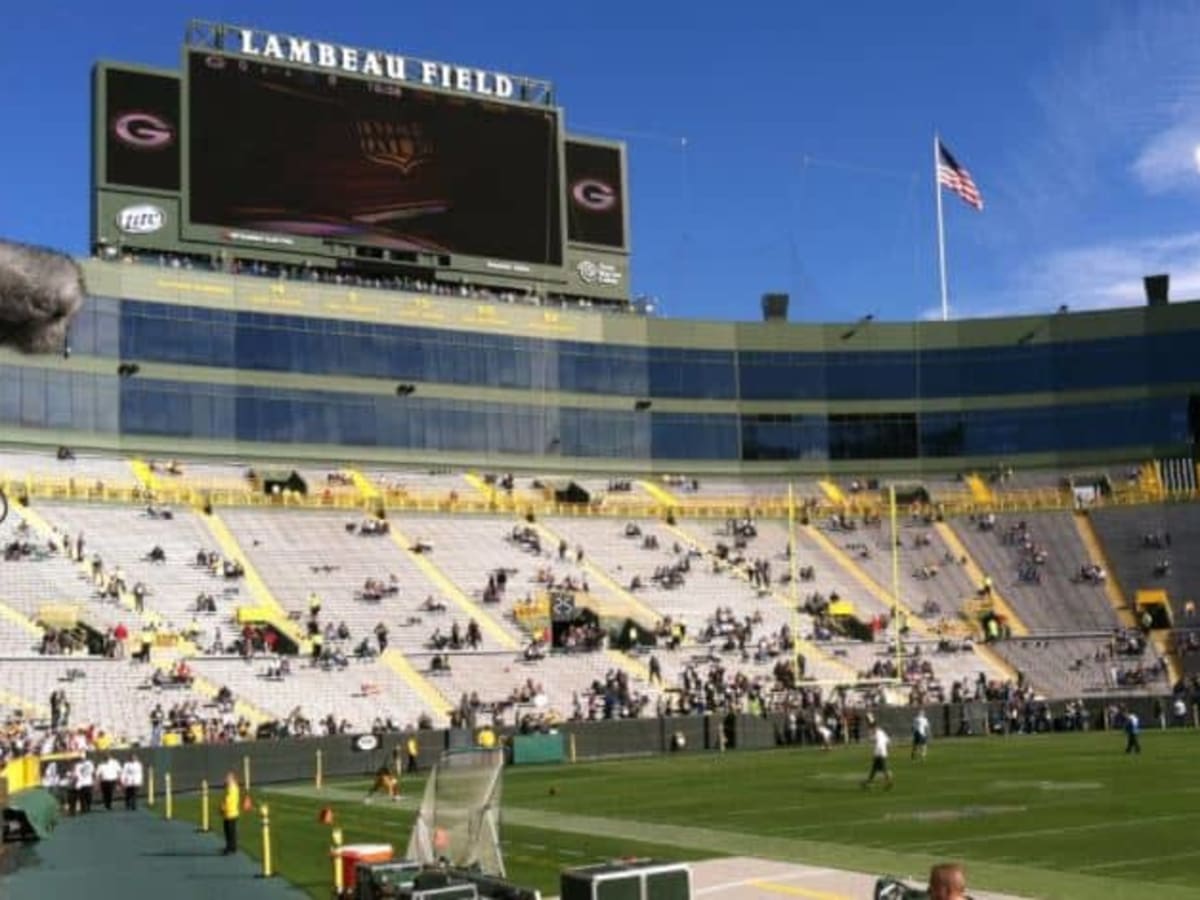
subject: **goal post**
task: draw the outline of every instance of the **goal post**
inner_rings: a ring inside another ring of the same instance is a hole
[[[407,855],[409,859],[425,864],[444,862],[458,868],[476,869],[486,874],[503,877],[505,873],[499,840],[502,775],[505,754],[500,749],[463,749],[444,752],[429,776],[409,841]]]

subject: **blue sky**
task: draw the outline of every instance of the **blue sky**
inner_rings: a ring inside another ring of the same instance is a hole
[[[670,0],[495,3],[293,2],[285,4],[70,1],[41,8],[25,3],[0,34],[0,80],[6,121],[0,201],[0,236],[85,252],[88,231],[89,69],[99,57],[176,67],[185,23],[196,16],[551,79],[572,130],[626,139],[630,155],[634,292],[655,296],[669,316],[754,319],[764,290],[790,291],[794,319],[851,320],[869,312],[889,320],[932,316],[938,303],[931,136],[936,128],[981,187],[987,208],[979,214],[945,195],[952,304],[955,316],[1140,304],[1142,274],[1170,270],[1174,298],[1200,297],[1200,102],[1200,4],[1025,0],[1005,2],[674,2]]]

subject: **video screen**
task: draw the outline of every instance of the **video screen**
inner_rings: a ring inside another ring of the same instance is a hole
[[[105,116],[105,182],[112,184],[174,191],[180,188],[180,155],[179,132],[180,110],[180,84],[178,78],[110,68],[104,71],[106,103]]]
[[[592,144],[568,139],[564,143],[566,181],[567,185],[568,237],[569,241],[622,249],[625,245],[623,185],[622,180],[622,152],[619,148]]]
[[[522,107],[318,72],[267,65],[203,52],[189,55],[189,85],[190,219],[195,223],[290,234],[411,251],[455,253],[548,265],[562,264],[561,197],[558,170],[558,116],[554,110]]]

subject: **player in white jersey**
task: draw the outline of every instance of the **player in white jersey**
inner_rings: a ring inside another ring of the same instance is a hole
[[[890,790],[894,783],[888,760],[890,739],[883,727],[875,723],[872,734],[873,756],[872,766],[868,778],[861,783],[864,789],[868,788],[878,773],[884,777],[886,790]]]
[[[927,754],[930,732],[930,722],[923,709],[914,716],[912,727],[912,733],[913,741],[912,745],[911,758],[924,760]]]

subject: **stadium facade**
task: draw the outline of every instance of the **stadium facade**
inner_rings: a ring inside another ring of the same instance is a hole
[[[1052,466],[1191,453],[1200,405],[1200,303],[956,322],[815,324],[715,322],[656,318],[632,312],[628,288],[629,238],[625,146],[570,134],[549,82],[231,26],[191,23],[179,73],[101,62],[94,72],[92,259],[83,263],[90,299],[71,332],[69,359],[0,357],[0,440],[137,451],[620,472],[756,473],[957,470],[1000,462]]]
[[[1200,382],[1200,303],[1078,314],[939,323],[839,325],[741,324],[666,319],[332,286],[147,265],[91,261],[84,264],[91,297],[72,331],[70,359],[8,356],[1,365],[0,419],[5,440],[167,452],[631,471],[727,472],[941,470],[1005,461],[1053,465],[1189,453]],[[121,363],[139,367],[130,378],[117,375]]]

